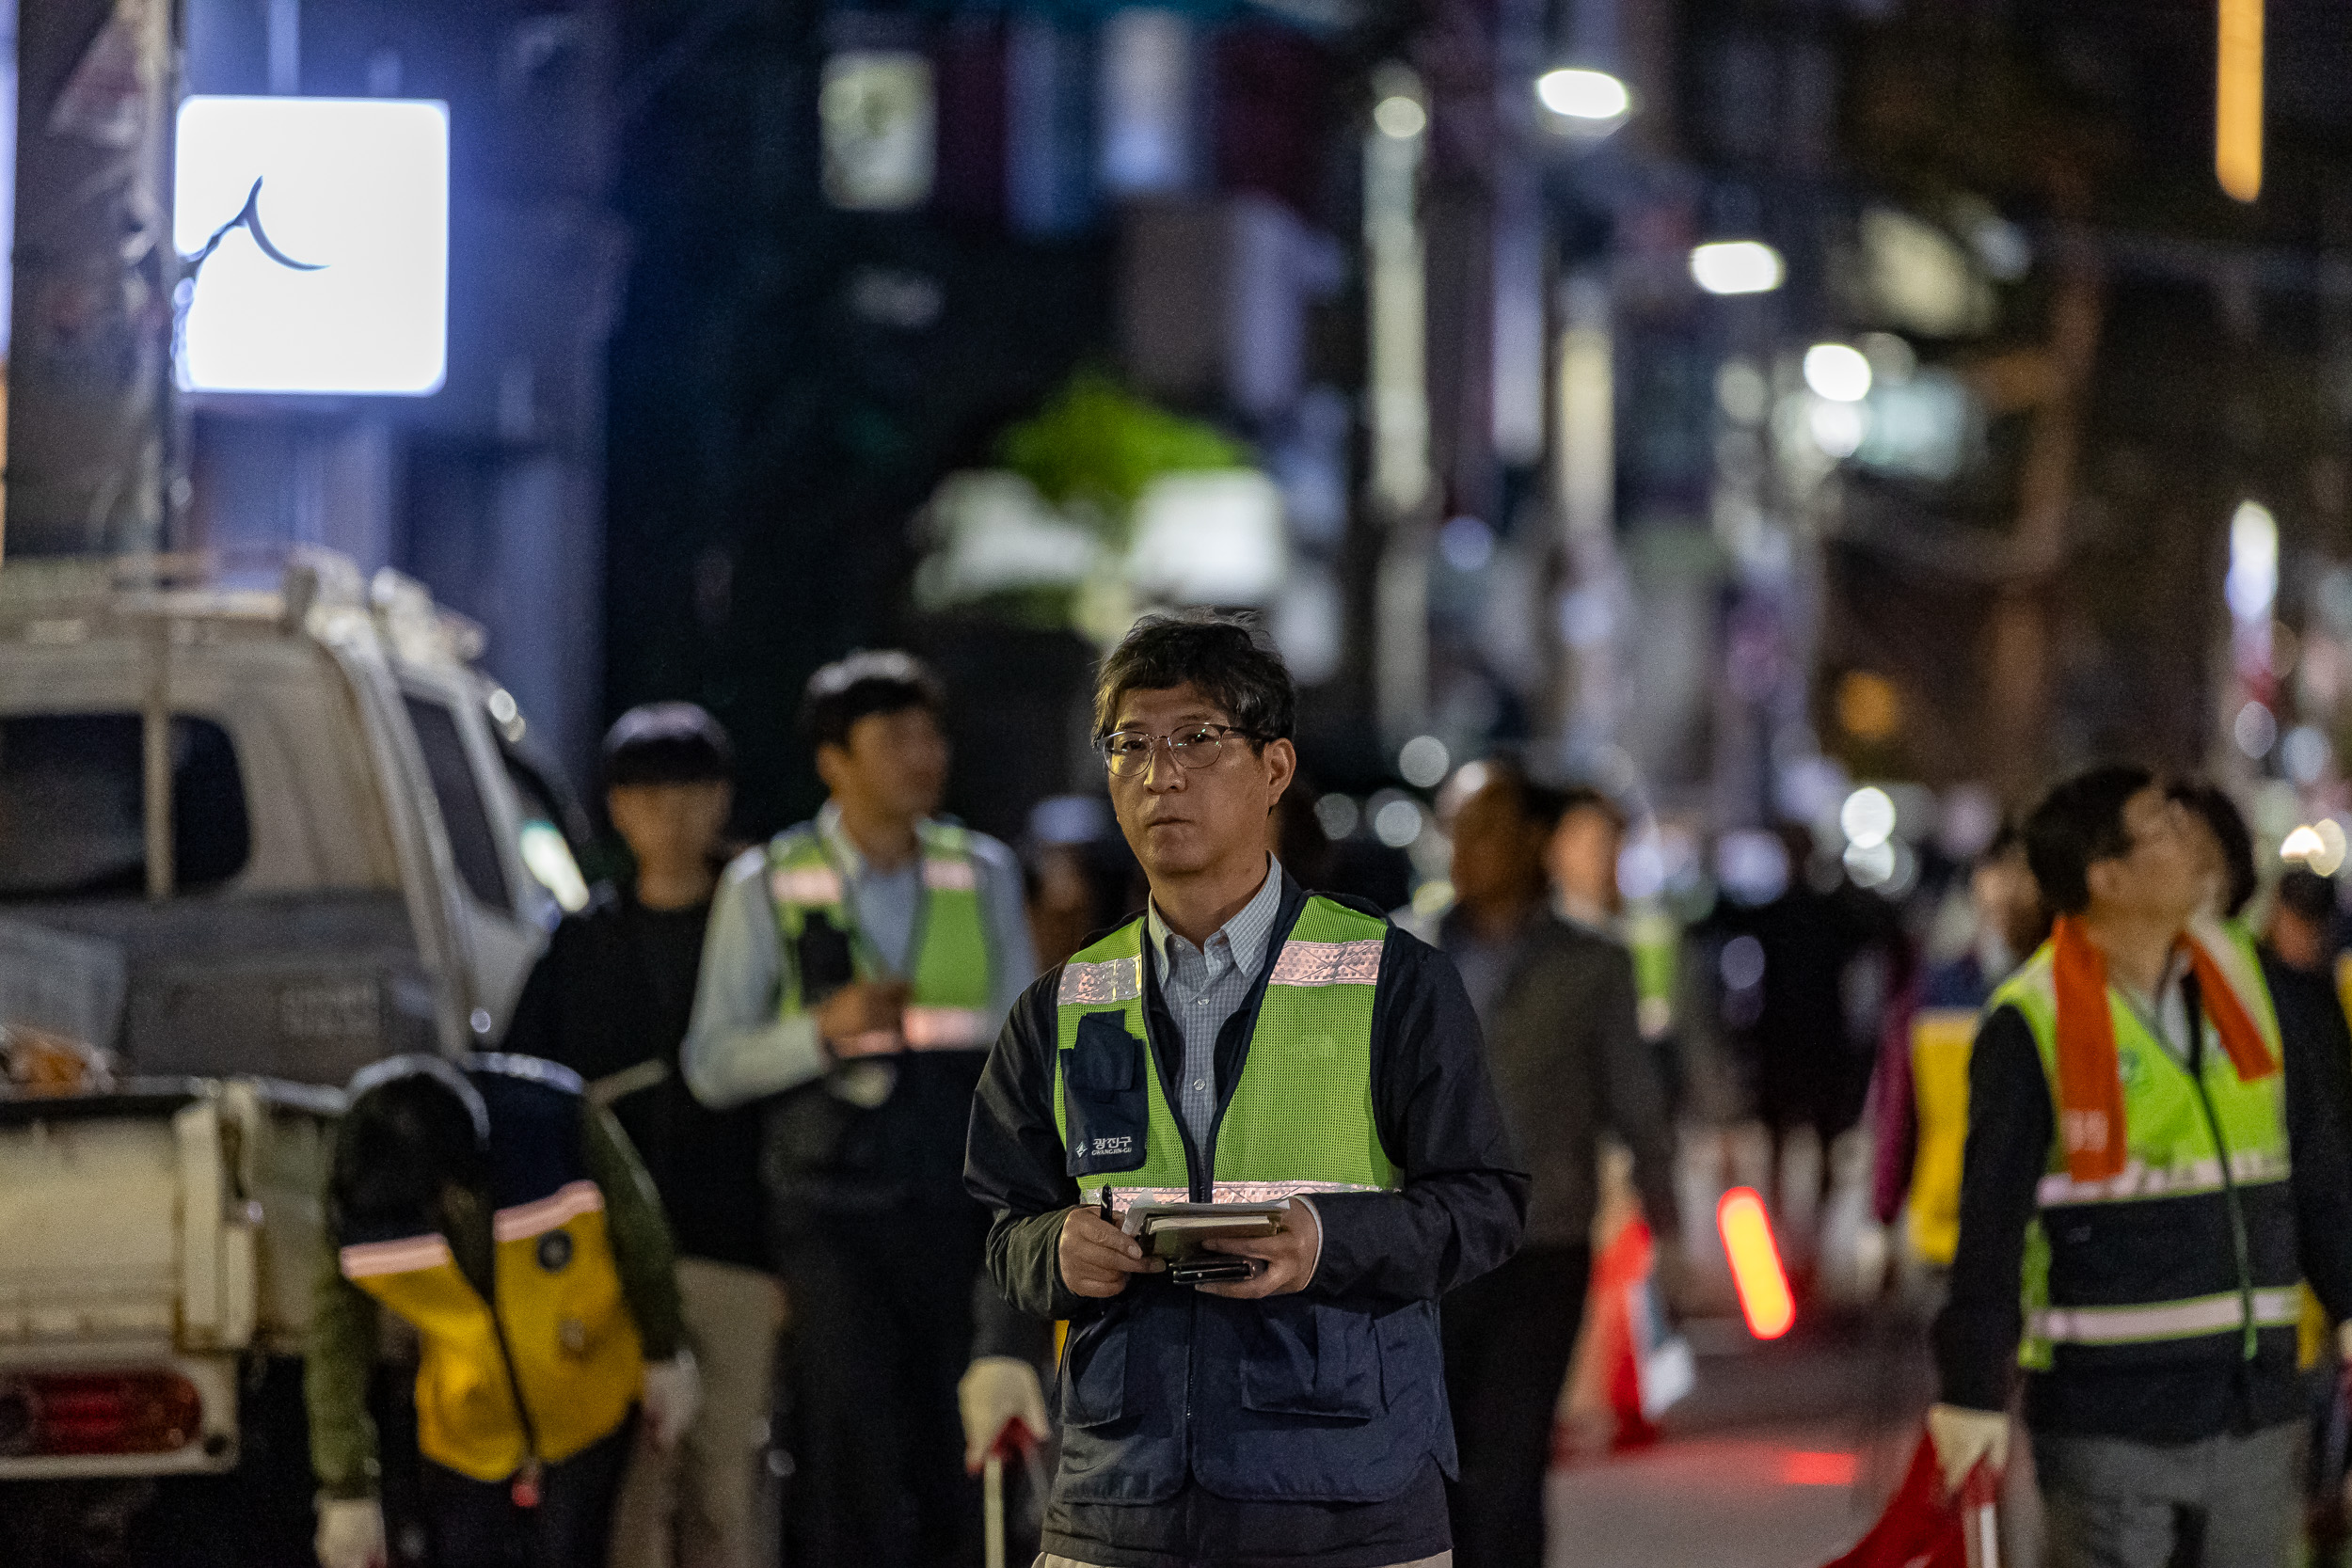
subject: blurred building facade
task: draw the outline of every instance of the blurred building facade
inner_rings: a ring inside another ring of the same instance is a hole
[[[47,8],[23,39],[21,219],[51,222],[83,162],[134,165],[92,83],[145,83],[144,168],[162,167],[154,108],[175,92],[441,101],[450,112],[449,351],[438,389],[405,398],[187,392],[104,508],[43,480],[62,384],[102,360],[151,386],[175,270],[151,245],[112,339],[93,334],[49,242],[20,247],[11,548],[331,546],[413,573],[492,630],[492,661],[576,765],[604,715],[646,697],[695,696],[743,739],[747,827],[789,819],[816,794],[791,720],[805,673],[851,646],[907,641],[937,656],[961,696],[962,810],[1009,833],[1030,800],[1090,786],[1077,706],[1091,653],[1140,605],[1200,599],[1262,610],[1302,678],[1311,768],[1359,796],[1502,744],[1724,829],[1794,816],[1828,833],[1851,781],[1978,782],[2015,802],[2053,768],[2115,751],[2294,785],[2301,811],[2340,806],[2338,711],[2352,687],[2346,161],[2352,161],[2352,50],[2322,0],[2269,0],[2265,184],[2248,203],[2213,175],[2214,15],[2208,0],[1209,0],[1182,4],[844,6],[807,0],[661,0],[628,8],[190,0],[178,76],[106,76],[105,34],[138,7]]]

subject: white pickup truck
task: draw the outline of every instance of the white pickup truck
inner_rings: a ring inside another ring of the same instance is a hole
[[[310,1484],[300,1440],[298,1362],[321,1236],[320,1196],[340,1086],[359,1065],[397,1051],[463,1052],[497,1037],[554,919],[588,897],[575,857],[578,815],[526,750],[525,722],[510,695],[473,668],[482,636],[395,572],[366,581],[341,557],[302,552],[271,588],[173,580],[185,562],[11,562],[0,575],[0,1029],[61,1037],[110,1054],[113,1077],[59,1096],[0,1081],[0,1564],[275,1563],[303,1555]]]

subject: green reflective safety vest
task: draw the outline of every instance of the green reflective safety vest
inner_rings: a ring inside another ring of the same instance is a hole
[[[2111,1180],[2081,1182],[2071,1177],[2062,1139],[2055,1132],[2028,1236],[2021,1283],[2026,1323],[2019,1361],[2035,1371],[2099,1370],[2224,1355],[2253,1357],[2262,1332],[2294,1332],[2301,1306],[2281,1069],[2249,1083],[2240,1079],[2209,1017],[2196,1021],[2203,1042],[2195,1074],[2163,1044],[2138,1011],[2110,987],[2108,996],[2124,1101],[2125,1168]],[[2201,922],[2191,932],[2213,958],[2277,1061],[2284,1060],[2275,1011],[2250,939],[2234,927]],[[2011,1006],[2026,1019],[2037,1044],[2055,1107],[2059,1102],[2053,948],[2047,943],[1991,996],[1986,1014]]]
[[[908,975],[897,975],[858,928],[846,879],[814,824],[802,824],[776,836],[768,847],[770,891],[786,947],[797,945],[813,918],[821,915],[849,939],[856,976],[862,980],[902,978],[912,981],[912,997],[904,1015],[904,1042],[912,1050],[973,1050],[987,1046],[986,1029],[993,994],[993,968],[969,832],[957,825],[926,821],[918,827],[923,891]],[[798,966],[787,962],[781,996],[781,1009],[787,1017],[803,1011],[804,1003]]]
[[[1070,1172],[1086,1191],[1109,1184],[1118,1209],[1136,1201],[1263,1201],[1301,1194],[1393,1189],[1398,1173],[1379,1142],[1370,1088],[1374,1002],[1386,934],[1386,923],[1320,896],[1310,896],[1274,958],[1241,1071],[1195,1169],[1149,1047],[1143,996],[1144,920],[1139,917],[1073,956],[1063,971],[1057,993],[1057,1045],[1053,1105]]]

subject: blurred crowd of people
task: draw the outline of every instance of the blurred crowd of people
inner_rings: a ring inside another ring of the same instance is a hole
[[[1171,994],[1243,1003],[1259,919],[1352,921],[1375,911],[1444,954],[1515,1158],[1520,1241],[1444,1289],[1443,1386],[1460,1461],[1445,1489],[1455,1563],[1479,1568],[1543,1561],[1543,1480],[1593,1281],[1608,1143],[1630,1153],[1618,1209],[1639,1203],[1662,1300],[1689,1305],[1677,1142],[1739,1123],[1761,1129],[1772,1209],[1792,1231],[1817,1221],[1838,1172],[1867,1174],[1872,1214],[1931,1289],[1962,1253],[1966,1164],[1986,1135],[1969,1114],[1979,1021],[2066,914],[2037,879],[2029,826],[2004,826],[1968,864],[1935,864],[1901,902],[1860,885],[1798,825],[1776,830],[1782,874],[1762,896],[1629,920],[1617,874],[1641,824],[1608,792],[1542,780],[1507,753],[1467,764],[1436,793],[1434,825],[1450,847],[1442,884],[1415,888],[1411,863],[1279,768],[1226,854],[1256,894],[1197,953],[1158,924],[1176,873],[1138,853],[1139,802],[1209,780],[1222,733],[1243,733],[1263,761],[1279,730],[1211,701],[1137,755],[1149,784],[1120,789],[1120,731],[1107,735],[1114,800],[1076,795],[1041,803],[1018,851],[940,815],[950,769],[938,679],[905,654],[857,654],[814,677],[803,719],[829,797],[818,817],[747,850],[728,843],[734,753],[716,721],[687,703],[632,709],[606,738],[602,800],[628,869],[555,933],[495,1056],[379,1064],[355,1085],[327,1207],[341,1249],[321,1284],[324,1329],[309,1374],[326,1568],[412,1560],[637,1568],[978,1562],[982,1470],[1017,1478],[1011,1533],[1037,1548],[1057,1422],[1047,1407],[1058,1346],[991,1280],[1007,1243],[965,1188],[974,1096],[1009,1117],[1011,1086],[983,1087],[990,1048],[1041,973],[1094,974],[1104,933],[1152,929]],[[2226,792],[2193,781],[2163,786],[2196,881],[2197,915],[2256,938],[2265,965],[2318,977],[2316,992],[2279,989],[2279,1015],[2334,1000],[2345,927],[2332,881],[2298,865],[2261,886],[2251,835]],[[418,1463],[386,1450],[369,1390],[381,1307],[418,1331],[423,1359],[408,1413]],[[1243,655],[1217,677],[1237,692],[1279,689]]]

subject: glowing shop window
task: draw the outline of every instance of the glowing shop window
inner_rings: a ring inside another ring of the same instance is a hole
[[[213,391],[423,395],[439,389],[446,369],[449,135],[447,106],[439,102],[199,96],[184,101],[178,117],[174,242],[191,259],[239,215],[202,267],[187,307],[177,372],[183,388]]]

